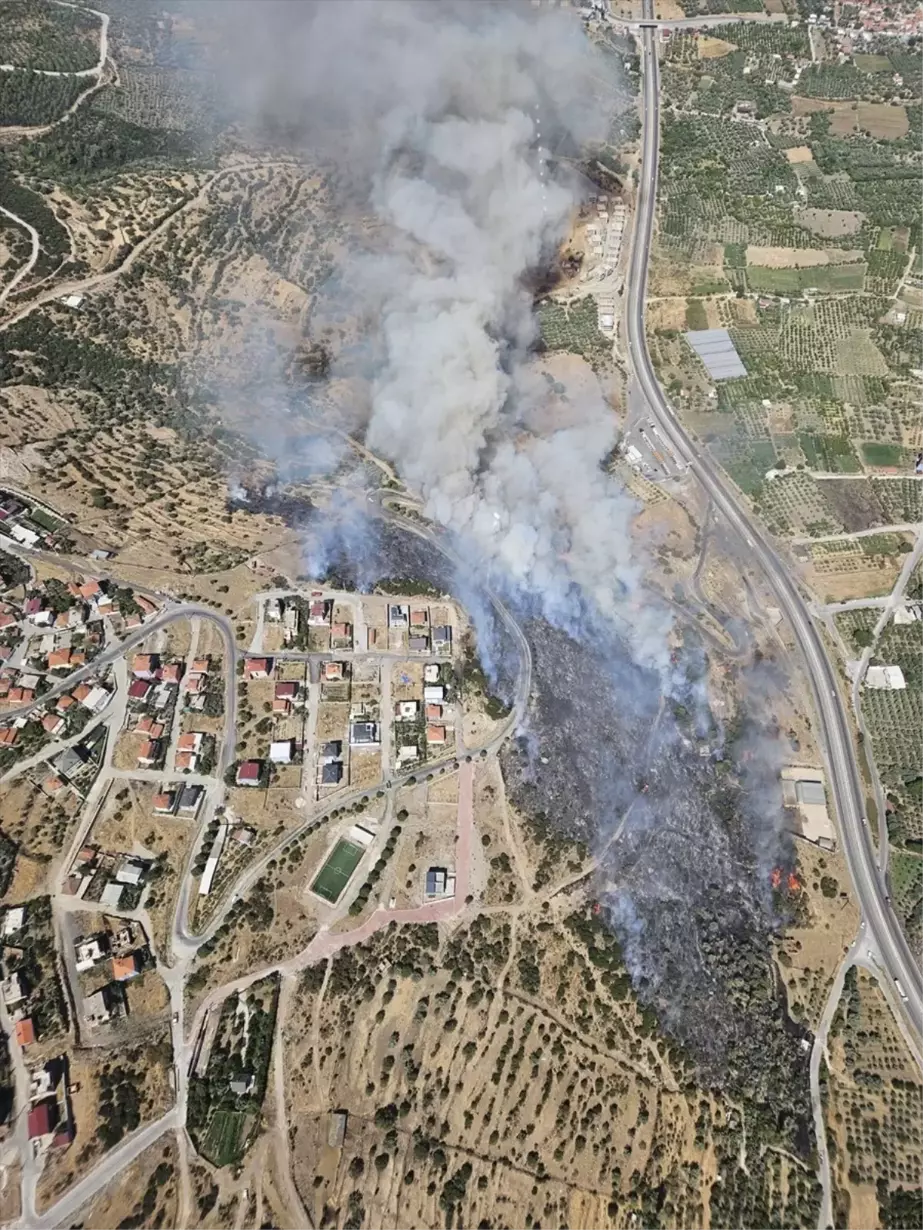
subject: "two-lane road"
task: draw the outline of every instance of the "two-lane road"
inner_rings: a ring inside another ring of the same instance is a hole
[[[792,627],[810,677],[829,780],[835,802],[843,848],[868,927],[869,936],[892,980],[899,979],[907,999],[900,998],[893,984],[883,986],[894,1009],[902,1013],[913,1034],[919,1035],[923,1018],[923,981],[890,902],[864,815],[864,795],[839,682],[806,603],[782,560],[742,509],[706,453],[698,448],[673,412],[655,376],[646,344],[644,314],[648,266],[656,203],[659,149],[659,73],[654,29],[640,30],[643,74],[642,125],[642,162],[626,302],[625,331],[634,376],[661,430],[742,541],[751,560],[762,569]],[[644,11],[649,15],[651,6],[648,0]]]

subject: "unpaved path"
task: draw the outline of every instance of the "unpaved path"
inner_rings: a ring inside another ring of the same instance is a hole
[[[17,272],[10,281],[0,292],[0,306],[4,303],[9,295],[18,285],[25,278],[30,274],[36,263],[40,252],[40,239],[37,231],[33,226],[17,215],[4,207],[0,205],[0,213],[27,231],[30,237],[31,245],[30,255],[27,261]]]

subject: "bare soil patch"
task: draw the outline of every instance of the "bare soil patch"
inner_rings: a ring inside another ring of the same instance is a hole
[[[860,229],[865,217],[861,212],[855,211],[812,208],[804,208],[797,213],[797,222],[821,237],[838,237],[855,233]]]
[[[830,249],[802,249],[749,245],[747,249],[747,265],[775,268],[805,268],[852,262],[862,259],[863,252],[836,248]]]
[[[861,102],[858,108],[858,126],[875,138],[891,140],[899,139],[909,133],[909,122],[905,107],[884,103],[873,103]]]
[[[699,59],[708,59],[724,57],[737,49],[736,45],[721,39],[701,34],[697,39],[697,53]]]
[[[787,160],[792,164],[813,161],[813,154],[809,146],[799,146],[785,150]]]

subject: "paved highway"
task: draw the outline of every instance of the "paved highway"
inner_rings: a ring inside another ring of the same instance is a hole
[[[803,598],[783,562],[730,493],[721,474],[704,452],[700,452],[673,412],[653,372],[645,338],[644,313],[649,256],[656,203],[659,149],[659,71],[656,52],[656,31],[647,27],[638,32],[642,48],[643,86],[643,113],[642,160],[626,302],[625,331],[633,372],[654,417],[679,457],[687,459],[691,471],[742,541],[751,560],[762,569],[792,627],[810,677],[843,848],[872,941],[890,978],[900,980],[907,999],[902,999],[887,979],[882,986],[894,1009],[901,1013],[914,1034],[920,1033],[923,1016],[923,982],[890,901],[864,817],[864,793],[837,676]],[[651,0],[645,0],[645,16],[651,14]]]

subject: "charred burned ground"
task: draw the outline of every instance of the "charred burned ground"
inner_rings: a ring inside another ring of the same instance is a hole
[[[745,1100],[762,1133],[805,1156],[811,1145],[807,1055],[772,971],[771,941],[789,906],[769,887],[772,866],[792,867],[793,853],[780,828],[781,806],[771,752],[771,733],[753,719],[728,732],[724,747],[715,747],[719,730],[703,713],[694,678],[702,667],[697,652],[692,658],[692,680],[673,689],[681,695],[662,698],[656,679],[598,643],[591,648],[548,626],[534,621],[527,629],[533,652],[533,699],[528,728],[502,757],[511,800],[531,820],[585,843],[598,854],[597,896],[616,936],[640,1001],[652,1009],[665,1032],[696,1062],[701,1078]]]

